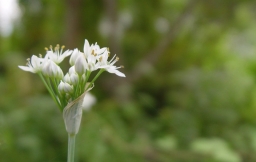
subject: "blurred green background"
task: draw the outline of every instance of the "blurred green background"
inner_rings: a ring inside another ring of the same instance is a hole
[[[61,113],[50,97],[38,76],[18,69],[17,65],[25,65],[27,58],[34,54],[45,54],[44,48],[50,45],[63,44],[69,49],[78,48],[83,51],[84,38],[88,39],[91,44],[97,42],[101,47],[108,46],[112,54],[116,54],[121,58],[117,64],[126,66],[120,70],[126,74],[126,78],[121,78],[111,74],[105,73],[95,82],[95,87],[91,92],[98,100],[91,110],[84,112],[80,130],[77,137],[76,150],[76,162],[256,162],[256,156],[256,17],[256,1],[252,0],[112,0],[95,1],[91,0],[19,0],[19,16],[14,23],[12,32],[8,34],[4,33],[0,34],[0,162],[61,162],[66,161],[67,144],[67,135]],[[63,64],[68,68],[68,61]]]

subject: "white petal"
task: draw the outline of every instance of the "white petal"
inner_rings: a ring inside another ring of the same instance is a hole
[[[70,58],[70,61],[69,62],[72,67],[74,65],[76,60],[80,53],[78,49],[75,49],[72,54]]]
[[[75,67],[76,66],[73,66],[69,68],[69,74],[71,77],[72,74],[76,74]]]
[[[97,55],[102,54],[106,52],[107,52],[107,48],[105,47],[97,50]]]
[[[62,80],[64,75],[62,69],[58,66],[57,67],[57,74],[55,76],[59,79],[61,80],[61,78]]]
[[[87,64],[83,56],[80,55],[76,60],[75,65],[75,70],[77,73],[77,74],[81,75],[85,73],[86,71],[86,64]]]
[[[70,51],[71,50],[67,50],[62,54],[60,55],[58,59],[58,63],[60,63],[67,57],[72,54],[72,50]]]
[[[78,83],[79,77],[78,79],[78,74],[74,73],[73,72],[70,76],[70,80],[72,85],[74,85]]]
[[[59,79],[63,77],[63,73],[59,66],[52,61],[53,60],[48,60],[44,65],[42,69],[43,74],[46,76],[51,77],[55,77],[59,78]]]
[[[25,71],[32,72],[32,73],[36,73],[34,69],[30,67],[26,66],[18,66],[19,68]]]
[[[126,75],[121,72],[117,70],[119,68],[114,66],[110,66],[107,68],[105,69],[110,73],[115,73],[117,75],[121,77],[126,77],[124,76]]]
[[[61,55],[64,55],[66,57],[71,55],[73,51],[71,50],[67,50]]]
[[[34,70],[37,72],[42,70],[41,67],[41,58],[36,57],[38,56],[33,55],[31,58],[31,64]]]
[[[121,77],[126,77],[125,74],[117,70],[112,71],[112,73],[115,73],[117,75]],[[111,73],[111,72],[110,73]]]
[[[60,93],[64,93],[64,82],[63,84],[62,80],[58,86],[58,89]]]
[[[69,73],[68,73],[64,76],[63,80],[68,83],[70,84],[71,82]]]
[[[85,39],[84,48],[84,53],[86,56],[87,57],[90,53],[90,47],[89,43],[87,39]]]

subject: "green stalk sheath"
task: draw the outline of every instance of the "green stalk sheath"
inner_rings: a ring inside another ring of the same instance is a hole
[[[67,162],[74,162],[75,147],[75,139],[76,135],[74,134],[69,134],[68,137],[68,157],[66,158],[68,158]]]

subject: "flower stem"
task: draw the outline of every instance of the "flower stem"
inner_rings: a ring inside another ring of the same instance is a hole
[[[95,81],[100,75],[100,74],[106,70],[102,69],[96,74],[96,75],[90,83],[86,90],[88,90]]]
[[[62,111],[62,108],[55,95],[49,86],[41,73],[39,73],[39,75],[40,77],[47,89],[53,99],[58,106],[61,111]]]
[[[69,134],[68,137],[68,158],[67,156],[68,160],[67,162],[74,162],[75,147],[75,139],[76,135],[74,134]]]

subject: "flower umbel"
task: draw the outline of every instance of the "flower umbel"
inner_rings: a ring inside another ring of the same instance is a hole
[[[57,45],[53,50],[53,47],[46,48],[46,54],[43,58],[42,55],[37,56],[35,55],[28,59],[27,66],[19,66],[19,68],[25,71],[36,73],[39,75],[46,87],[54,100],[59,107],[61,111],[65,108],[67,104],[76,99],[92,86],[101,73],[105,71],[116,74],[121,77],[125,77],[125,74],[124,74],[118,70],[123,66],[117,66],[113,65],[120,59],[114,55],[110,61],[108,61],[110,54],[109,49],[105,47],[101,48],[97,43],[89,45],[89,41],[85,39],[84,47],[82,53],[77,49],[64,51],[64,46]],[[64,75],[62,70],[60,64],[63,60],[70,56],[69,62],[71,66],[67,74]],[[92,72],[96,71],[99,70],[97,74],[91,79],[90,77]]]
[[[88,41],[85,39],[84,47],[81,53],[77,48],[73,50],[67,50],[63,53],[64,46],[60,47],[58,44],[53,50],[51,45],[50,50],[46,47],[46,54],[44,58],[40,55],[38,57],[33,54],[31,58],[27,59],[27,66],[17,66],[22,70],[38,74],[43,82],[54,101],[58,106],[61,111],[63,111],[63,116],[67,132],[68,132],[69,136],[68,162],[73,162],[74,158],[74,151],[75,135],[78,133],[81,121],[82,115],[82,109],[86,107],[85,103],[89,99],[85,99],[86,93],[91,90],[94,86],[95,82],[102,72],[106,71],[110,73],[113,73],[121,77],[125,77],[125,74],[117,70],[123,67],[113,65],[120,59],[115,55],[109,62],[108,59],[110,55],[109,49],[105,47],[101,48],[97,43],[90,45]],[[64,75],[62,70],[60,64],[67,56],[70,56],[69,63],[70,63],[70,67],[67,73]],[[90,77],[93,72],[99,70],[94,76],[93,78]]]

